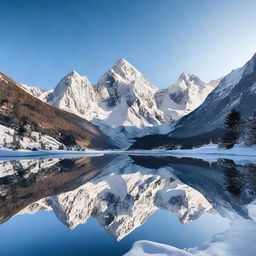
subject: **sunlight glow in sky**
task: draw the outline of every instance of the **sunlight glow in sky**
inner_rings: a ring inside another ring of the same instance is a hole
[[[160,88],[164,88],[175,82],[179,75],[183,71],[197,75],[205,81],[215,79],[228,73],[232,69],[243,65],[256,51],[256,1],[252,0],[156,0],[36,0],[0,0],[0,72],[5,73],[18,82],[47,89],[53,88],[62,77],[72,70],[75,70],[82,75],[86,75],[93,84],[97,82],[101,75],[121,57],[126,59]]]

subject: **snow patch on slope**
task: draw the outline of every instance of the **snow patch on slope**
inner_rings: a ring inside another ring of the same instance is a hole
[[[25,149],[31,149],[35,148],[37,149],[41,149],[43,144],[45,149],[59,149],[59,146],[64,145],[53,138],[47,135],[43,135],[33,131],[31,132],[30,136],[18,136],[16,131],[14,129],[1,125],[0,126],[0,148],[13,148],[14,144],[16,144],[15,140],[18,141],[19,147]]]

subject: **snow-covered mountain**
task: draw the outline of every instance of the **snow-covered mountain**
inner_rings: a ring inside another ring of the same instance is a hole
[[[182,73],[177,81],[166,89],[160,90],[156,87],[140,72],[127,61],[122,58],[115,63],[108,71],[103,74],[96,85],[92,85],[86,76],[79,75],[76,71],[72,71],[60,80],[56,87],[52,90],[42,90],[36,87],[32,87],[22,84],[16,84],[21,88],[33,96],[53,106],[76,115],[86,120],[99,127],[102,132],[114,140],[117,146],[124,148],[129,147],[134,142],[134,138],[147,135],[168,133],[178,120],[200,106],[207,96],[218,84],[219,80],[212,81],[208,83],[203,82],[197,77],[186,73]]]
[[[217,82],[204,83],[198,77],[184,73],[181,74],[177,82],[168,88],[163,90],[157,88],[142,74],[127,61],[124,59],[119,59],[107,72],[103,74],[96,85],[92,86],[87,78],[73,71],[60,80],[54,90],[50,91],[38,92],[34,89],[24,88],[35,96],[53,106],[77,115],[98,126],[107,135],[115,139],[120,146],[127,146],[131,143],[131,138],[168,131],[170,122],[175,121],[192,111],[202,103],[207,95],[217,84]]]
[[[176,83],[167,88],[156,93],[156,100],[158,107],[164,114],[165,120],[170,121],[174,121],[179,119],[192,111],[202,104],[202,103],[208,95],[218,84],[218,80],[212,81],[208,83],[203,82],[196,76],[188,74],[183,72],[179,77]]]
[[[86,76],[81,76],[75,71],[73,71],[67,75],[63,78],[62,78],[53,91],[47,94],[42,95],[40,98],[46,102],[51,105],[72,113],[77,115],[89,121],[93,119],[94,117],[98,115],[98,105],[96,99],[96,95],[93,88],[90,83]]]
[[[256,101],[256,54],[243,67],[233,70],[219,82],[219,85],[208,96],[202,105],[194,111],[181,119],[176,123],[174,131],[171,132],[171,136],[176,137],[189,137],[199,135],[208,132],[223,128],[223,121],[226,115],[233,109],[240,111],[243,119],[245,119],[253,114],[256,109],[255,103]]]
[[[178,139],[206,134],[208,143],[211,134],[217,131],[221,133],[225,116],[234,108],[240,111],[243,118],[247,118],[255,111],[256,89],[256,55],[242,67],[234,70],[224,77],[208,82],[204,82],[194,75],[182,73],[176,82],[166,89],[159,90],[140,72],[124,59],[120,59],[101,77],[96,85],[92,86],[87,78],[73,71],[64,77],[57,85],[53,91],[45,91],[35,87],[30,87],[22,84],[18,86],[32,95],[58,108],[77,115],[99,127],[103,133],[115,139],[119,146],[126,147],[130,145],[134,137],[140,137],[147,135],[171,132],[166,138],[173,138]]]
[[[128,147],[134,142],[133,138],[153,134],[161,134],[168,133],[178,120],[193,111],[203,103],[205,99],[212,90],[218,86],[219,79],[205,83],[194,75],[183,73],[179,76],[177,82],[173,84],[166,89],[160,90],[156,87],[140,72],[126,60],[122,58],[115,63],[108,71],[103,74],[96,85],[92,86],[87,77],[79,75],[76,71],[72,71],[60,80],[56,87],[52,90],[45,91],[35,87],[30,87],[22,84],[18,85],[24,90],[43,101],[53,106],[79,116],[84,119],[99,127],[102,132],[113,139],[119,147]]]
[[[104,120],[103,123],[114,128],[119,128],[120,126],[140,128],[144,126],[150,126],[159,125],[163,120],[163,115],[157,108],[154,98],[157,88],[152,84],[138,71],[124,59],[120,59],[115,65],[102,76],[96,86],[92,86],[86,76],[80,76],[77,72],[73,71],[62,79],[51,93],[47,94],[40,98],[49,104],[77,115],[89,121],[95,122]]]
[[[120,59],[115,65],[102,76],[96,86],[96,90],[99,96],[101,108],[111,113],[105,122],[115,127],[124,126],[140,128],[144,126],[148,126],[159,125],[163,120],[163,115],[157,108],[157,106],[154,100],[154,95],[157,91],[157,89],[153,84],[148,81],[146,77],[142,74],[124,59]]]
[[[218,83],[218,85],[215,89],[211,91],[204,101],[200,106],[190,113],[173,123],[168,134],[161,136],[151,136],[150,139],[148,137],[138,138],[132,147],[137,148],[147,148],[147,149],[164,146],[170,148],[174,145],[180,144],[188,148],[199,145],[202,145],[211,141],[217,142],[223,135],[224,129],[224,119],[232,109],[238,110],[241,114],[242,119],[246,120],[249,117],[253,115],[256,110],[255,101],[256,103],[256,54],[243,66],[233,70],[219,81],[213,81],[209,84],[214,84]]]

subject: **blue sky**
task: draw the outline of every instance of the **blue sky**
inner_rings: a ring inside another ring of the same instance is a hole
[[[91,83],[96,83],[100,76],[120,58],[124,57],[160,88],[166,87],[175,81],[179,75],[183,71],[197,75],[204,80],[211,80],[228,73],[232,69],[243,65],[256,51],[256,1],[250,0],[156,0],[45,0],[0,0],[0,71],[5,73],[18,82],[38,86],[45,89],[53,88],[60,78],[72,70],[75,70],[82,75],[87,75]]]

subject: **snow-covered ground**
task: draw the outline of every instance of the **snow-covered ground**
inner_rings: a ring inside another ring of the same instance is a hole
[[[186,154],[223,154],[240,155],[255,156],[256,158],[256,146],[246,146],[242,144],[238,144],[236,145],[232,148],[231,149],[219,148],[217,144],[209,144],[207,145],[202,147],[190,149],[182,150],[172,150],[172,152]]]
[[[162,149],[144,150],[94,150],[92,149],[84,151],[78,151],[56,150],[40,150],[36,151],[26,150],[18,150],[0,149],[0,158],[7,157],[39,157],[43,156],[45,157],[54,155],[59,158],[61,154],[65,156],[71,155],[74,157],[103,155],[106,154],[126,154],[131,155],[166,156],[185,157],[201,159],[212,161],[222,158],[233,160],[241,162],[251,162],[256,163],[256,147],[247,147],[240,144],[235,146],[231,149],[218,148],[217,144],[210,144],[205,146],[197,148],[182,150],[166,150]]]
[[[103,153],[99,151],[78,151],[58,150],[40,150],[36,151],[26,150],[18,150],[0,149],[0,161],[3,160],[19,159],[30,158],[36,159],[41,158],[73,158],[85,156],[101,156],[105,153]]]
[[[190,256],[215,256],[219,255],[224,256],[242,256],[240,255],[250,256],[255,255],[256,228],[255,222],[249,220],[243,219],[235,221],[236,222],[232,223],[230,229],[222,233],[218,234],[214,236],[211,242],[207,243],[200,248],[180,249],[169,245],[147,241],[139,241],[135,242],[131,250],[123,256]]]
[[[37,132],[32,131],[30,135],[31,136],[22,136],[22,137],[17,135],[14,129],[1,125],[0,126],[0,149],[1,151],[1,147],[9,148],[13,147],[15,143],[14,140],[18,141],[19,146],[22,148],[30,149],[34,148],[41,149],[43,145],[45,149],[50,149],[50,148],[54,150],[58,149],[60,146],[64,146],[63,144],[56,140],[52,137],[47,135],[40,134]],[[1,157],[1,152],[0,155]]]
[[[210,144],[205,146],[197,148],[182,150],[172,150],[167,152],[176,157],[187,157],[207,160],[208,161],[214,161],[222,158],[229,159],[234,161],[238,164],[252,163],[256,163],[256,147],[254,146],[249,147],[242,144],[238,144],[236,145],[232,148],[231,149],[219,148],[217,144]]]

